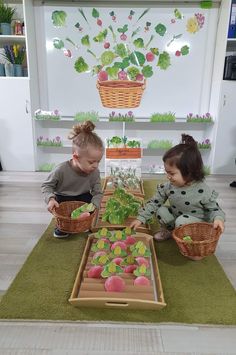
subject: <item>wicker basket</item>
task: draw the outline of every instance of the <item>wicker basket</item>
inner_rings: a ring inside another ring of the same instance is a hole
[[[112,81],[97,81],[97,88],[99,92],[102,104],[104,107],[113,108],[132,108],[139,107],[143,92],[145,88],[145,82],[143,83],[126,80],[116,80]]]
[[[173,236],[180,250],[181,254],[192,259],[196,260],[201,259],[207,256],[214,254],[221,232],[220,228],[214,229],[211,223],[200,222],[198,223],[194,223],[183,225],[177,228],[173,232]],[[182,240],[186,236],[191,236],[192,241]]]
[[[78,208],[84,204],[84,202],[78,201],[67,201],[59,204],[59,207],[54,210],[53,213],[56,219],[56,224],[58,229],[59,229],[63,232],[74,233],[78,233],[90,230],[92,223],[93,218],[95,214],[95,211],[92,213],[87,217],[81,220],[77,219],[73,219],[69,216],[71,216],[71,212],[77,208]]]

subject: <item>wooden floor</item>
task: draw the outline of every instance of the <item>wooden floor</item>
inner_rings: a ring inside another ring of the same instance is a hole
[[[223,327],[175,324],[158,324],[154,325],[132,324],[81,323],[39,322],[4,321],[0,320],[0,355],[84,355],[121,355],[125,354],[134,355],[140,354],[151,355],[175,355],[180,354],[185,355],[214,354],[221,355],[236,354],[236,327]],[[6,291],[32,249],[46,228],[52,216],[47,212],[40,191],[40,185],[48,173],[28,173],[0,172],[0,296]],[[220,193],[219,202],[227,215],[226,229],[219,242],[216,254],[225,271],[236,289],[236,188],[230,188],[229,185],[236,177],[230,176],[211,176],[207,179],[210,186]]]

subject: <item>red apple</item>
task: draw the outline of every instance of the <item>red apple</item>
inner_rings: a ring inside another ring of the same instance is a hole
[[[123,292],[125,288],[125,282],[121,277],[117,276],[113,275],[115,276],[109,276],[105,282],[105,290],[109,292]]]
[[[89,269],[88,273],[88,277],[91,278],[100,278],[101,274],[103,270],[103,267],[101,266],[93,266]]]
[[[137,277],[134,281],[134,285],[137,286],[150,286],[150,280],[146,277],[144,276],[141,276]]]

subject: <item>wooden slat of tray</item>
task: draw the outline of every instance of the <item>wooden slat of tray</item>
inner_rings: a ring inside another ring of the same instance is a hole
[[[133,194],[135,196],[139,196],[143,198],[144,198],[145,193],[144,192],[143,184],[143,180],[140,180],[140,184],[138,189],[130,189],[126,187],[124,189],[129,193]],[[103,184],[103,191],[104,195],[112,195],[114,192],[116,188],[115,187],[111,187],[107,186],[108,180],[109,182],[109,177],[106,177]]]
[[[122,308],[127,307],[131,309],[159,309],[166,306],[157,262],[152,236],[141,233],[136,234],[137,241],[142,240],[145,244],[149,246],[152,254],[150,259],[152,272],[151,283],[150,287],[134,286],[133,283],[133,279],[134,275],[128,274],[122,274],[119,276],[123,277],[126,284],[125,292],[106,292],[104,288],[105,279],[97,279],[87,278],[87,273],[86,271],[88,263],[90,263],[91,258],[94,253],[91,251],[91,247],[94,242],[94,236],[92,233],[88,238],[79,269],[69,301],[72,305],[77,306],[91,307]]]

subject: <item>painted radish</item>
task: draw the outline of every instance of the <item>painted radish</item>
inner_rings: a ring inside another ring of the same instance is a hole
[[[146,258],[142,257],[136,257],[136,259],[135,259],[139,266],[143,264],[147,267],[149,267],[149,262]]]
[[[93,259],[95,259],[100,256],[102,256],[108,254],[104,251],[98,251],[94,254]]]
[[[137,265],[128,265],[124,268],[124,272],[127,273],[133,273],[134,269],[135,271],[137,267]]]
[[[128,237],[127,235],[125,242],[127,245],[131,245],[135,244],[136,240],[135,237],[134,237],[130,235]]]
[[[136,79],[138,81],[143,81],[144,77],[142,74],[137,74]]]
[[[134,281],[134,285],[137,286],[150,286],[150,280],[146,277],[144,276],[141,276],[137,277]]]
[[[153,53],[152,52],[148,52],[146,55],[146,59],[148,62],[152,62],[153,61],[155,57]]]
[[[82,212],[78,218],[78,220],[81,220],[86,218],[90,216],[90,213],[88,212],[83,212],[83,214]]]
[[[91,278],[100,278],[101,274],[103,270],[103,267],[101,266],[93,266],[89,269],[88,273],[88,277]]]
[[[109,292],[123,292],[125,289],[125,281],[120,277],[115,275],[113,276],[108,277],[106,281],[105,282],[105,290]]]
[[[125,71],[121,70],[122,71],[118,72],[118,76],[119,80],[126,80],[127,78],[127,73]]]
[[[98,74],[98,78],[100,81],[104,81],[108,80],[108,76],[107,72],[102,70],[102,72],[101,70]]]
[[[127,35],[124,33],[123,32],[120,36],[120,38],[122,41],[126,41],[127,39]]]
[[[113,261],[116,265],[120,265],[120,263],[124,260],[120,257],[117,257],[113,259]]]
[[[110,47],[110,43],[109,42],[105,42],[104,44],[104,48],[107,49]]]
[[[102,26],[102,20],[101,19],[97,19],[97,24],[98,26]]]
[[[126,250],[127,248],[127,246],[125,242],[117,241],[118,242],[114,242],[111,247],[111,250],[114,250],[118,245],[122,250]]]

